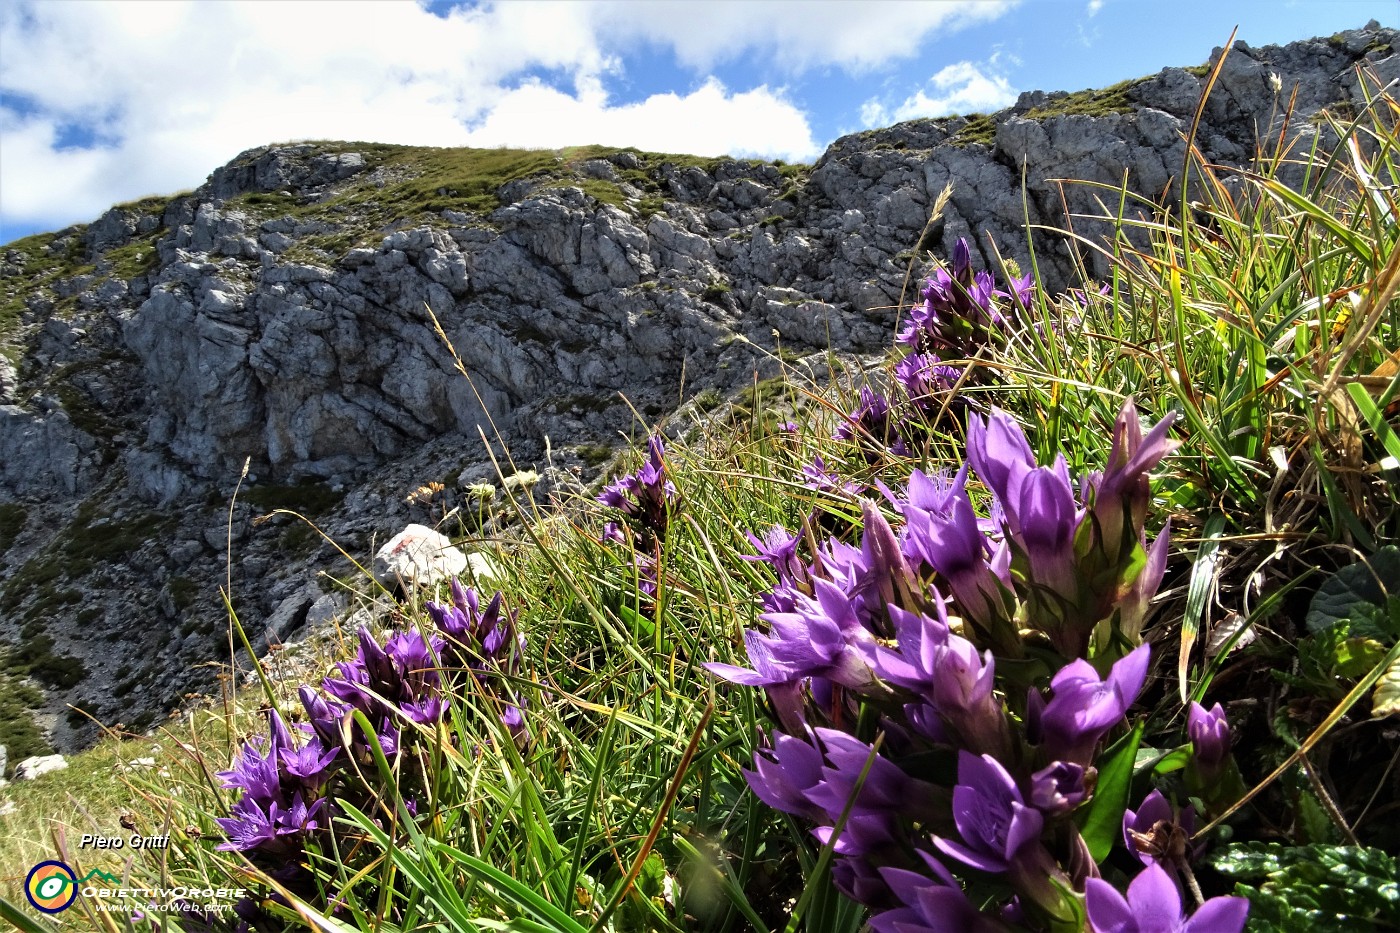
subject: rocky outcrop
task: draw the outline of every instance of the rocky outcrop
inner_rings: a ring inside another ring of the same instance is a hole
[[[1147,202],[1174,202],[1205,69],[1172,69],[1101,92],[1024,94],[1014,107],[990,116],[914,121],[838,139],[812,167],[596,149],[578,153],[483,153],[330,143],[264,147],[239,156],[192,194],[116,207],[93,222],[4,252],[0,351],[0,500],[28,516],[0,541],[0,639],[50,638],[55,671],[81,671],[77,684],[55,675],[46,724],[61,746],[87,737],[85,718],[58,715],[67,700],[105,721],[143,727],[183,693],[209,685],[208,664],[227,641],[218,585],[229,581],[244,624],[266,644],[293,637],[320,604],[312,570],[348,570],[293,509],[364,559],[404,525],[489,512],[496,477],[478,431],[539,472],[536,499],[567,495],[595,476],[599,450],[632,424],[635,410],[655,420],[674,408],[677,392],[722,394],[776,374],[783,359],[830,348],[863,353],[885,348],[913,257],[968,237],[989,265],[1000,255],[1030,268],[1025,224],[1056,226],[1070,213],[1096,215],[1103,185],[1126,184]],[[1321,107],[1344,113],[1366,106],[1358,65],[1387,81],[1400,76],[1394,31],[1376,26],[1282,47],[1232,49],[1194,138],[1210,162],[1240,165],[1281,124],[1283,104],[1297,90],[1290,126],[1302,150],[1331,133]],[[1048,288],[1072,284],[1076,268],[1064,239],[1036,238],[1036,264]],[[933,226],[929,214],[947,186],[952,194]],[[1108,229],[1077,218],[1080,235]],[[229,496],[242,478],[241,499],[229,512]],[[440,479],[428,498],[413,490]]]

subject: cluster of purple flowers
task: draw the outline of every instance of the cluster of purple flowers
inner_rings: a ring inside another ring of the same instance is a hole
[[[516,741],[528,738],[522,701],[507,681],[519,673],[524,645],[514,614],[503,612],[499,592],[483,607],[476,593],[453,579],[449,604],[425,603],[437,632],[428,636],[413,630],[394,632],[381,643],[365,628],[358,632],[358,652],[352,660],[336,664],[335,674],[323,679],[320,692],[305,684],[298,691],[307,721],[290,730],[276,709],[268,711],[269,735],[246,742],[230,770],[219,773],[226,788],[240,792],[227,818],[217,819],[228,839],[218,848],[242,851],[286,885],[313,890],[303,856],[311,842],[325,841],[338,798],[366,806],[370,789],[343,776],[352,761],[361,773],[373,773],[373,745],[392,761],[397,759],[400,790],[411,811],[416,810],[430,778],[417,751],[422,741],[437,741],[434,726],[446,718],[450,698],[473,687],[477,705],[492,709]],[[372,726],[369,735],[356,724],[356,711]],[[253,916],[257,910],[244,903],[239,915]]]
[[[662,437],[658,434],[649,438],[647,460],[636,472],[624,475],[608,485],[598,497],[598,501],[621,512],[628,527],[644,537],[664,540],[670,515],[679,500],[675,485],[668,479],[665,458],[665,447]]]
[[[951,354],[956,358],[969,358],[989,340],[991,329],[1008,324],[1013,312],[1029,308],[1034,289],[1031,275],[1011,279],[1008,290],[998,289],[991,273],[985,270],[973,271],[969,243],[961,237],[954,246],[951,269],[939,267],[927,281],[921,292],[921,303],[912,308],[904,327],[897,336],[898,341],[913,348],[918,352]]]
[[[1011,279],[1008,289],[998,288],[991,272],[972,270],[970,249],[966,239],[956,241],[951,269],[939,268],[925,283],[919,304],[912,307],[897,340],[910,349],[894,366],[892,393],[889,397],[867,386],[861,389],[856,407],[846,417],[833,436],[838,440],[853,439],[860,443],[870,464],[877,462],[886,451],[897,456],[908,456],[920,449],[928,438],[928,424],[951,399],[953,410],[961,415],[966,403],[951,394],[956,386],[980,381],[976,371],[964,373],[964,365],[946,361],[968,359],[1026,317],[1034,291],[1031,275]]]
[[[257,851],[276,858],[300,853],[308,834],[326,824],[324,793],[342,752],[336,743],[326,744],[316,735],[298,743],[275,709],[268,711],[269,736],[245,745],[230,770],[218,773],[224,787],[242,792],[230,811],[231,817],[216,820],[229,837],[219,848],[225,850]]]
[[[656,597],[658,581],[657,573],[660,546],[665,540],[670,519],[681,500],[673,482],[669,479],[663,439],[658,433],[649,439],[647,459],[637,471],[624,475],[605,487],[596,500],[622,514],[622,522],[610,521],[605,524],[602,537],[605,542],[631,546],[633,562],[640,590],[649,597]]]
[[[1149,503],[1148,473],[1177,445],[1169,439],[1170,415],[1144,434],[1131,400],[1119,412],[1106,468],[1072,482],[1063,457],[1040,466],[1018,424],[1004,412],[968,419],[967,463],[953,476],[914,471],[902,493],[880,486],[897,518],[893,525],[876,503],[864,501],[860,546],[777,528],[749,539],[778,582],[763,598],[765,630],[744,632],[750,668],[711,663],[710,670],[725,680],[766,690],[779,725],[745,777],[766,804],[814,823],[815,838],[834,849],[833,879],[847,895],[872,908],[871,927],[880,933],[1058,927],[1087,915],[1095,931],[1184,930],[1239,933],[1247,906],[1240,898],[1214,898],[1189,919],[1184,916],[1177,872],[1189,859],[1189,812],[1175,813],[1160,794],[1124,816],[1124,841],[1147,867],[1122,895],[1104,881],[1073,816],[1094,798],[1099,754],[1146,684],[1151,649],[1141,642],[1142,621],[1164,574],[1168,530],[1149,544],[1143,530]],[[1191,739],[1203,768],[1229,752],[1224,716],[1192,712]],[[988,518],[979,517],[968,489],[969,466],[993,496]],[[979,890],[1002,892],[990,905],[969,901],[958,876],[979,878]],[[930,761],[956,762],[956,779],[938,784]],[[964,303],[989,290],[973,279],[956,293]],[[953,281],[967,272],[965,255],[954,262]]]

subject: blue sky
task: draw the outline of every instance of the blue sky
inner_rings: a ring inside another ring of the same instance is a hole
[[[730,154],[810,162],[839,135],[905,119],[1000,109],[1025,90],[1079,90],[1152,73],[1166,66],[1199,64],[1239,26],[1239,39],[1260,47],[1361,26],[1371,18],[1391,27],[1400,23],[1398,0],[868,0],[708,0],[563,0],[559,2],[241,2],[217,0],[9,0],[0,6],[0,243],[95,218],[112,203],[192,188],[240,151],[269,142],[326,138],[434,145],[555,147],[595,142],[701,155]]]

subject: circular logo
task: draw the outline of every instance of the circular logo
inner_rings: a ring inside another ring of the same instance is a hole
[[[25,889],[26,897],[35,908],[44,913],[55,914],[67,909],[77,896],[77,880],[73,871],[64,862],[51,860],[37,863],[26,876]]]

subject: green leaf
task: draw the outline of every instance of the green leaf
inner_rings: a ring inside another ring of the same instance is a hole
[[[1371,638],[1350,637],[1335,646],[1336,652],[1333,665],[1335,672],[1340,676],[1354,680],[1364,676],[1387,654],[1389,647]]]
[[[1310,631],[1317,632],[1353,618],[1360,612],[1366,612],[1361,606],[1387,607],[1387,595],[1380,582],[1400,580],[1400,546],[1388,545],[1374,552],[1368,560],[1344,567],[1322,584],[1314,597],[1306,616],[1306,623]],[[1374,613],[1366,615],[1368,619],[1375,618]],[[1390,631],[1392,639],[1399,633]]]
[[[1400,871],[1394,858],[1381,850],[1366,847],[1319,845],[1287,847],[1277,843],[1248,842],[1229,845],[1212,854],[1206,862],[1218,871],[1238,881],[1234,894],[1248,897],[1251,903],[1248,931],[1307,931],[1311,933],[1347,933],[1354,930],[1375,929],[1376,922],[1391,922],[1400,914]]]
[[[1367,387],[1358,383],[1350,383],[1346,388],[1357,408],[1391,457],[1400,459],[1400,437],[1386,420],[1383,413],[1371,397]]]
[[[1172,750],[1149,748],[1141,748],[1137,751],[1133,774],[1138,775],[1149,770],[1154,774],[1162,775],[1181,770],[1191,758],[1190,746],[1186,745]]]
[[[1200,629],[1200,624],[1205,614],[1209,595],[1215,583],[1220,546],[1226,523],[1226,515],[1217,511],[1207,519],[1202,540],[1191,573],[1182,625],[1181,641],[1178,664],[1178,684],[1181,698],[1184,704],[1189,694],[1187,682],[1190,652]]]
[[[23,933],[48,933],[48,931],[36,921],[24,913],[17,907],[3,897],[0,897],[0,917],[9,921],[15,928]]]
[[[1115,840],[1121,838],[1123,814],[1126,808],[1138,748],[1145,724],[1139,723],[1133,730],[1106,749],[1099,764],[1099,776],[1093,797],[1079,820],[1080,830],[1094,862],[1102,862],[1110,852]]]

